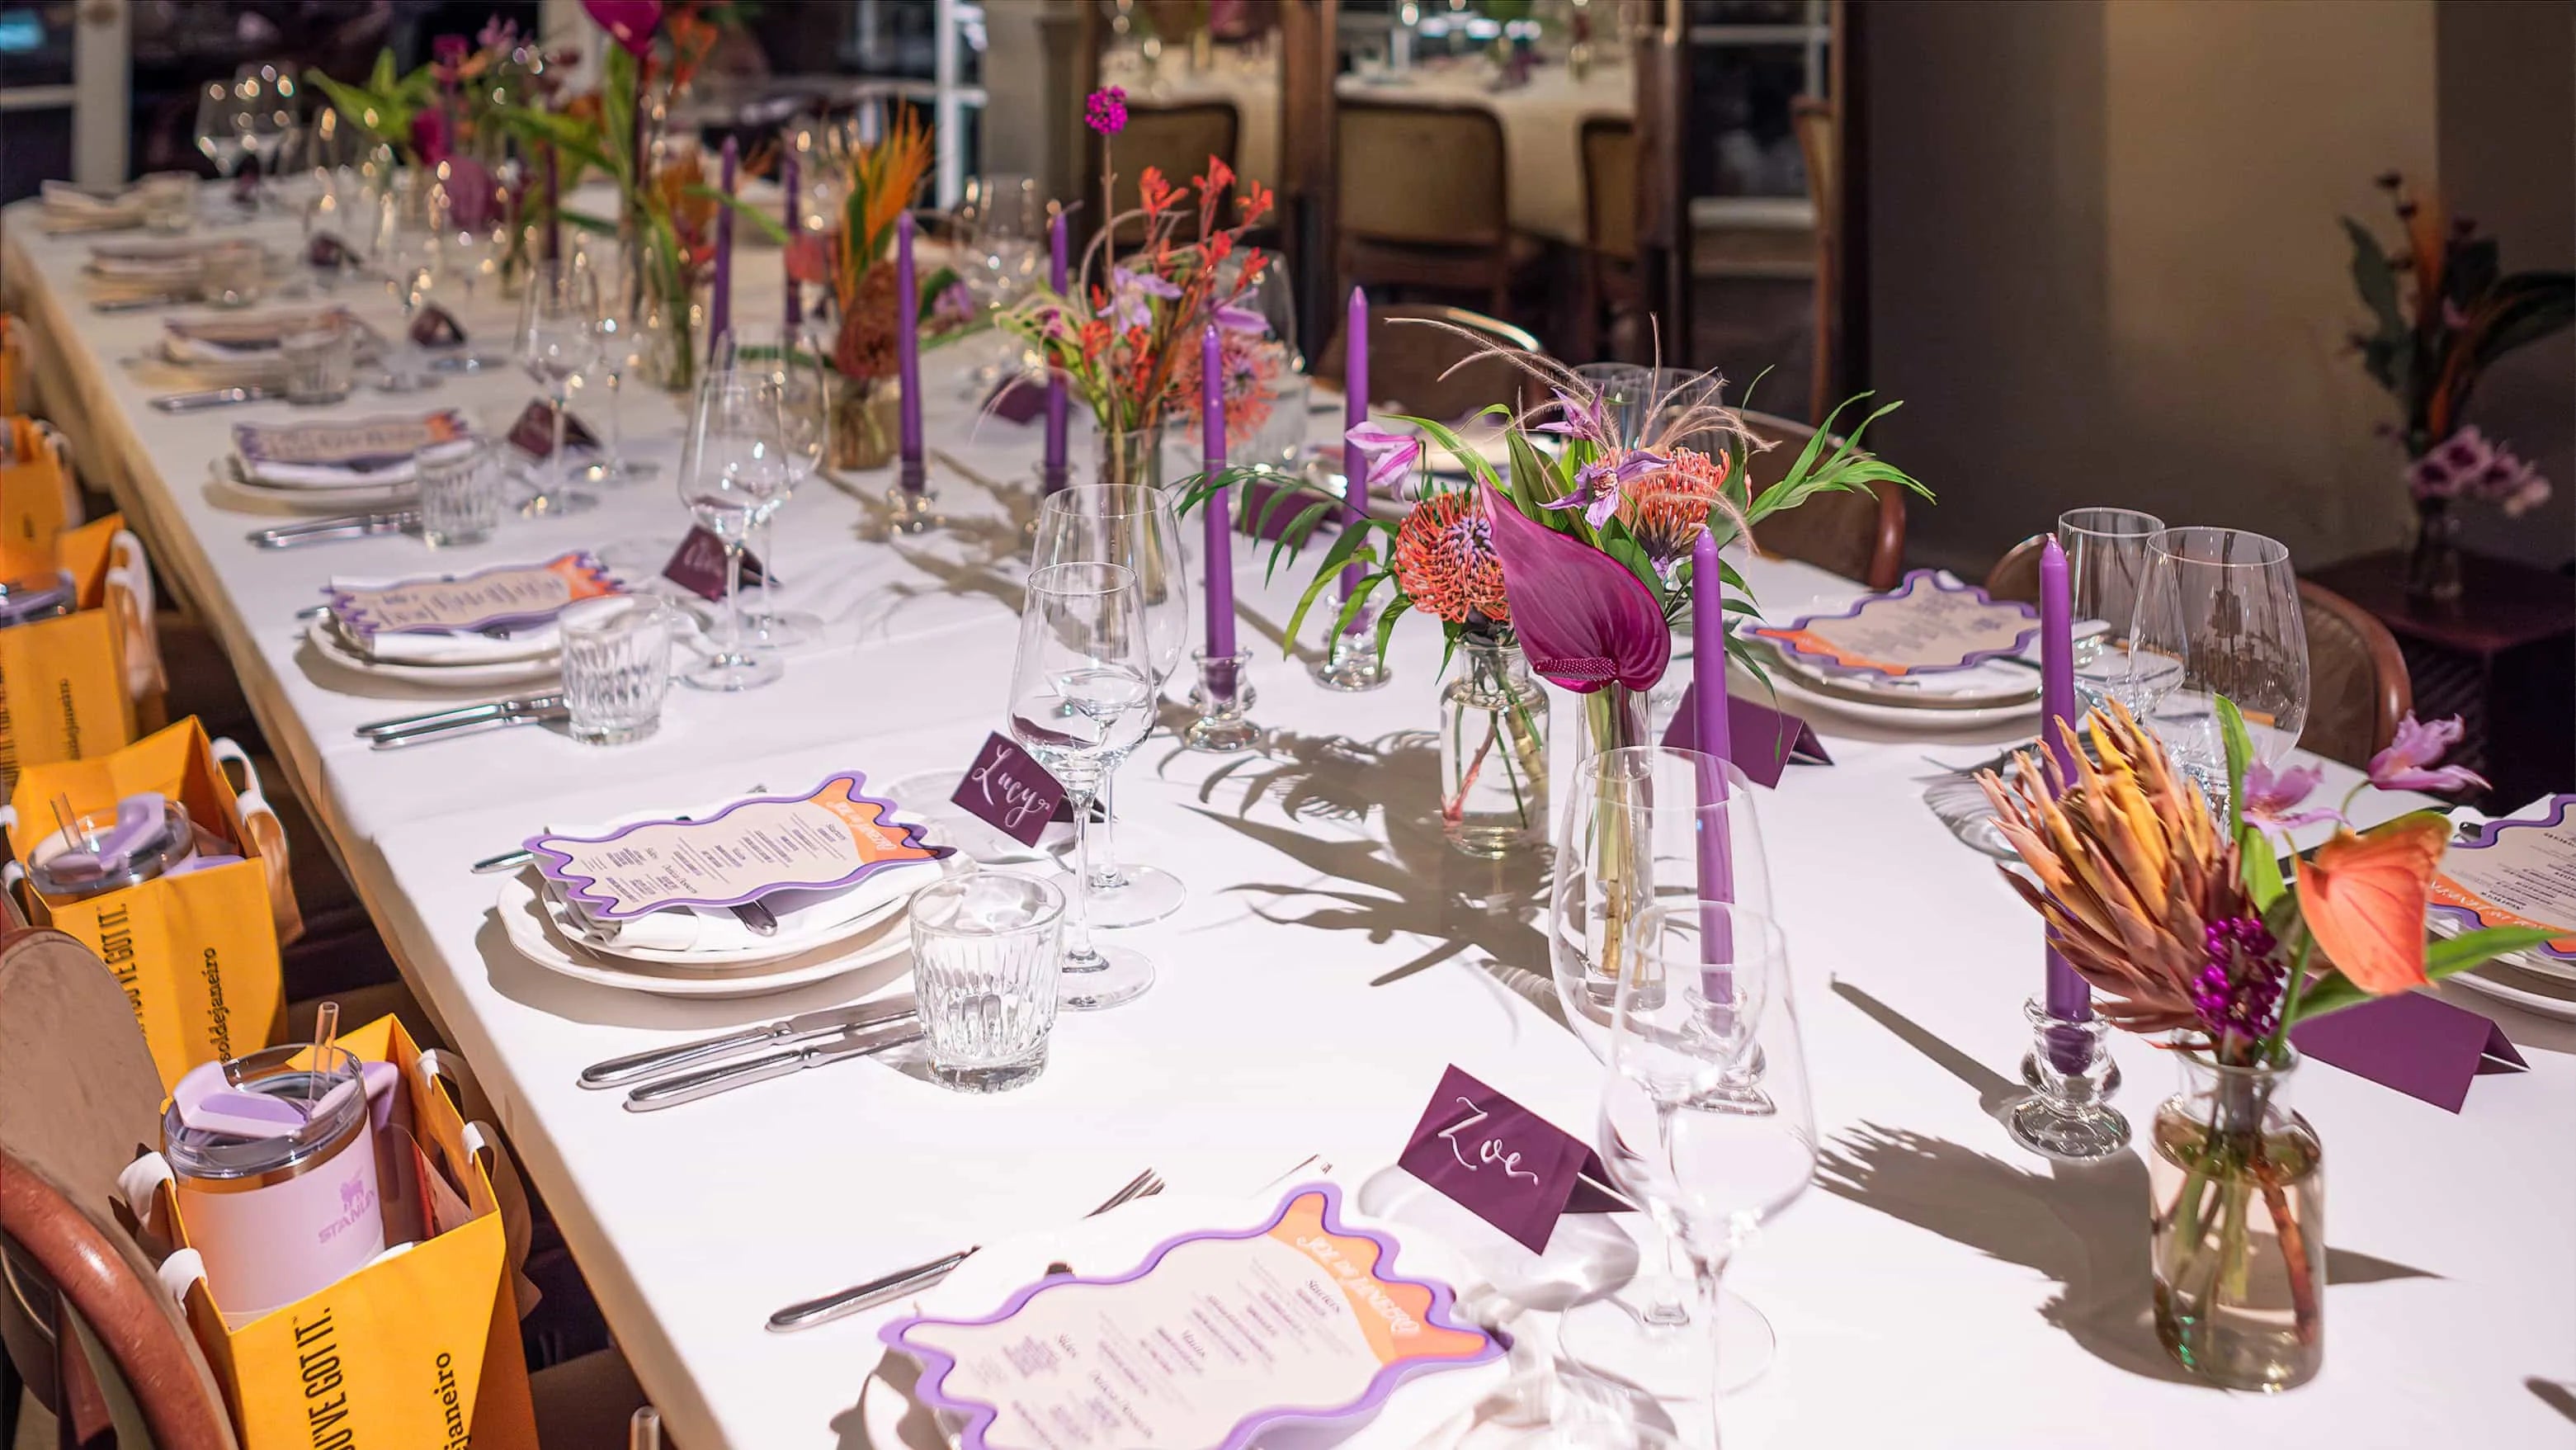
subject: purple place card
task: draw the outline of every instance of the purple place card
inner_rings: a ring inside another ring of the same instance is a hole
[[[1612,1212],[1629,1208],[1605,1187],[1608,1177],[1596,1153],[1586,1144],[1452,1065],[1448,1067],[1398,1161],[1401,1167],[1535,1253],[1543,1252],[1559,1218],[1569,1212]]]
[[[551,403],[542,399],[531,401],[510,428],[506,438],[512,445],[532,458],[541,461],[549,457],[553,448],[553,420]],[[565,442],[568,449],[594,450],[599,446],[596,437],[576,416],[567,411],[565,419]]]
[[[2460,1112],[2474,1076],[2528,1070],[2528,1065],[2493,1020],[2420,992],[2408,991],[2294,1025],[2289,1038],[2302,1055],[2331,1064],[2451,1112]]]
[[[718,537],[702,526],[693,526],[661,573],[663,577],[712,602],[722,602],[726,596],[727,582],[724,545]],[[746,548],[742,558],[742,582],[747,585],[761,582],[765,576],[759,559]]]
[[[409,329],[409,337],[414,344],[426,348],[446,348],[462,345],[466,339],[465,331],[455,317],[445,309],[435,304],[426,304],[416,312]]]
[[[1041,416],[1047,401],[1044,387],[1022,376],[1015,376],[1000,383],[986,400],[981,411],[983,415],[997,417],[1017,425],[1026,425]]]
[[[998,733],[989,735],[950,800],[1023,846],[1035,846],[1066,795],[1061,785],[1045,768],[1013,742]]]
[[[1729,693],[1728,719],[1734,763],[1752,782],[1765,787],[1775,787],[1789,762],[1824,765],[1833,763],[1811,726],[1800,718]],[[1686,685],[1677,713],[1661,741],[1667,748],[1697,749],[1697,732],[1694,706],[1697,683]]]

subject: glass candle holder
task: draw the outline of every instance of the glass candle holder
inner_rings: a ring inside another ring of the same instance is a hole
[[[505,470],[498,441],[478,437],[440,443],[421,449],[414,455],[421,537],[434,548],[475,544],[489,538],[500,521]]]
[[[2043,1000],[2031,999],[2024,1011],[2034,1030],[2034,1046],[2023,1062],[2022,1077],[2035,1095],[2014,1107],[2005,1119],[2008,1131],[2021,1145],[2050,1158],[2078,1162],[2098,1160],[2123,1150],[2129,1141],[2131,1128],[2124,1116],[2107,1103],[2120,1084],[2119,1071],[2103,1045],[2109,1027],[2098,1016],[2075,1020],[2052,1016]]]
[[[574,603],[559,614],[563,692],[570,735],[585,744],[610,745],[638,742],[655,735],[669,687],[678,614],[666,601],[651,595],[626,594]]]
[[[1324,658],[1309,666],[1313,678],[1327,689],[1343,692],[1363,692],[1379,689],[1391,682],[1392,674],[1376,645],[1374,611],[1364,611],[1349,629],[1334,632]]]
[[[1248,676],[1251,653],[1243,650],[1229,655],[1212,656],[1205,649],[1194,651],[1200,679],[1190,698],[1199,715],[1185,729],[1183,739],[1187,748],[1210,753],[1234,753],[1253,747],[1261,731],[1244,717],[1254,697]]]

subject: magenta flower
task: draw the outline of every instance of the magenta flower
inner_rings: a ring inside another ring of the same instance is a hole
[[[424,164],[433,167],[448,159],[450,152],[449,134],[446,115],[434,106],[418,112],[412,120],[411,137],[413,148]]]
[[[662,0],[582,0],[585,11],[618,45],[640,59],[649,55],[653,36],[661,22],[663,10]]]
[[[2337,812],[2330,809],[2298,810],[2321,782],[2324,774],[2321,766],[2296,767],[2277,772],[2259,761],[2249,765],[2245,779],[2242,805],[2245,816],[2264,826],[2284,830],[2340,818]]]
[[[1648,450],[1636,450],[1623,454],[1598,457],[1578,470],[1569,493],[1541,506],[1549,510],[1582,509],[1587,523],[1597,531],[1619,508],[1627,487],[1670,466],[1668,458]]]
[[[450,34],[437,37],[432,42],[433,71],[440,85],[452,88],[458,81],[460,71],[469,54],[469,44],[463,36]]]
[[[1358,449],[1365,461],[1364,484],[1373,490],[1402,484],[1419,458],[1423,444],[1418,436],[1393,433],[1370,422],[1364,421],[1349,428],[1344,435],[1346,443]]]
[[[1086,98],[1085,121],[1090,128],[1105,136],[1113,136],[1122,131],[1128,120],[1125,89],[1111,85],[1093,92]]]
[[[1653,593],[1627,567],[1597,550],[1520,513],[1503,494],[1487,484],[1480,490],[1495,550],[1503,565],[1505,590],[1515,630],[1534,671],[1568,690],[1589,695],[1613,683],[1638,691],[1659,681],[1670,659],[1671,635]]]
[[[2461,766],[2433,766],[2435,761],[2462,738],[2465,726],[2459,716],[2427,724],[2418,721],[2411,711],[2399,723],[2393,743],[2370,759],[2366,772],[2371,785],[2384,790],[2452,791],[2472,786],[2488,789],[2490,782]]]

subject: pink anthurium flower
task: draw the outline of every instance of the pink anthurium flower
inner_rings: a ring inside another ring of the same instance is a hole
[[[662,0],[582,0],[585,11],[617,44],[639,58],[649,55],[653,36],[661,21],[663,12]]]
[[[1618,561],[1523,514],[1488,484],[1480,490],[1494,548],[1501,561],[1512,623],[1534,671],[1568,690],[1588,694],[1614,683],[1632,689],[1649,689],[1662,675],[1670,659],[1671,633],[1650,589]]]
[[[1394,433],[1366,421],[1351,426],[1345,433],[1345,441],[1360,450],[1365,462],[1365,484],[1372,490],[1402,484],[1420,456],[1422,443],[1418,436]]]
[[[2459,716],[2429,723],[2419,722],[2411,711],[2399,723],[2392,743],[2369,760],[2366,774],[2371,785],[2386,790],[2450,791],[2470,786],[2485,788],[2491,783],[2464,767],[2432,765],[2464,736],[2464,724]]]

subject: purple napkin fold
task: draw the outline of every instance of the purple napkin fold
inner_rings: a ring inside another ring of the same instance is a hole
[[[1800,718],[1729,693],[1728,720],[1734,763],[1752,782],[1765,787],[1775,787],[1789,762],[1831,765],[1831,759],[1810,725]],[[1697,733],[1694,709],[1697,683],[1686,686],[1680,706],[1662,741],[1667,748],[1696,749]]]
[[[2289,1039],[2303,1056],[2331,1064],[2452,1112],[2460,1112],[2474,1076],[2528,1070],[2528,1065],[2495,1021],[2423,993],[2409,991],[2294,1025]]]

